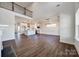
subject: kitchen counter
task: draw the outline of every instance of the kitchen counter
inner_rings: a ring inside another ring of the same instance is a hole
[[[35,30],[33,29],[34,30],[31,29],[27,29],[29,30],[25,30],[24,34],[27,35],[34,35],[35,34]]]

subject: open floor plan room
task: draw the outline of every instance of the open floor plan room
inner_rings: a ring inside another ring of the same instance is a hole
[[[1,52],[0,56],[3,57],[79,57],[79,2],[0,2],[0,48]]]

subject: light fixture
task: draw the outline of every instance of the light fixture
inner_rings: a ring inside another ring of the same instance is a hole
[[[56,24],[48,24],[45,26],[50,27],[56,27]]]

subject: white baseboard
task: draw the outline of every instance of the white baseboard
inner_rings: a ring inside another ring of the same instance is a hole
[[[70,44],[74,45],[74,43],[73,42],[65,41],[60,39],[60,42]]]
[[[79,40],[78,42],[76,39],[74,44],[76,49],[78,53],[79,56]]]

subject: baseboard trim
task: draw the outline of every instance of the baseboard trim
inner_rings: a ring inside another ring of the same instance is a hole
[[[39,33],[37,34],[44,35],[53,35],[55,34],[49,34]],[[61,35],[54,35],[56,36],[60,36]]]
[[[63,43],[74,45],[74,43],[69,43],[71,42],[62,41],[60,38],[60,42]]]
[[[79,56],[79,50],[75,44],[75,46],[76,50]]]

